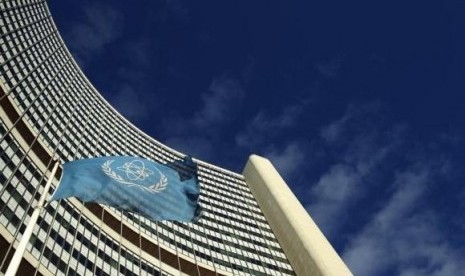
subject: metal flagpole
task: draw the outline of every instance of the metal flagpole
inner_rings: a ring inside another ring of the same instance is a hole
[[[28,224],[20,242],[11,261],[5,274],[5,276],[14,276],[18,269],[21,261],[23,257],[24,252],[32,234],[35,225],[38,219],[40,212],[42,209],[53,179],[60,163],[61,162],[57,161],[54,166],[52,170],[51,174],[46,184],[43,192],[31,216],[31,218]]]

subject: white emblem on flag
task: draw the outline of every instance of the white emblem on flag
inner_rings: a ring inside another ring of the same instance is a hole
[[[153,175],[153,172],[145,167],[145,163],[139,160],[132,160],[134,161],[124,163],[124,165],[117,168],[119,170],[125,172],[126,175],[128,179],[133,180],[144,180],[151,175]]]
[[[168,181],[165,175],[155,167],[155,169],[158,173],[160,177],[156,183],[151,183],[145,180],[155,173],[151,170],[147,169],[144,162],[140,160],[135,160],[128,162],[124,163],[123,165],[116,168],[116,169],[125,173],[125,177],[122,176],[114,171],[111,166],[114,160],[108,160],[102,164],[102,171],[108,176],[114,180],[129,187],[134,187],[152,193],[156,193],[160,192],[166,188]]]

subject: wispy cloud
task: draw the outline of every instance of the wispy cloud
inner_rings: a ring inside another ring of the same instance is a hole
[[[397,174],[393,184],[394,192],[385,205],[377,212],[360,232],[352,240],[344,252],[343,257],[356,275],[383,275],[391,274],[408,276],[419,275],[432,275],[441,276],[462,274],[465,269],[465,265],[462,260],[463,252],[459,252],[450,241],[441,231],[439,222],[435,213],[427,208],[423,198],[428,189],[433,183],[432,179],[436,179],[435,174],[441,174],[441,164],[416,164]]]
[[[288,181],[301,174],[297,173],[308,160],[306,157],[308,144],[305,137],[296,138],[286,132],[296,129],[301,122],[299,119],[304,114],[310,102],[309,100],[303,99],[296,103],[287,105],[277,112],[271,112],[262,110],[257,113],[234,138],[236,147],[241,150],[249,150],[268,158],[284,178]]]
[[[458,275],[465,270],[465,266],[461,260],[463,252],[459,252],[440,227],[441,223],[438,213],[428,202],[431,192],[447,178],[450,162],[442,153],[434,151],[435,147],[412,142],[407,126],[383,123],[383,106],[378,103],[350,105],[342,116],[321,129],[320,134],[322,145],[332,161],[328,164],[316,183],[310,188],[306,208],[331,241],[338,240],[343,245],[343,258],[355,275],[406,275]]]
[[[306,159],[305,146],[302,142],[293,141],[286,145],[283,149],[279,149],[273,148],[268,151],[263,155],[270,160],[284,178],[288,179],[300,169],[301,169],[303,164]]]
[[[202,94],[202,103],[201,107],[188,117],[180,117],[173,116],[164,121],[164,129],[167,136],[164,142],[173,147],[205,160],[209,160],[213,155],[219,153],[213,149],[223,146],[227,142],[217,138],[226,128],[225,126],[231,122],[237,115],[240,111],[239,107],[244,95],[244,91],[240,83],[237,79],[230,77],[224,76],[219,78],[214,79],[206,92]]]
[[[385,129],[380,125],[371,124],[371,120],[377,116],[378,111],[377,104],[366,104],[364,105],[350,106],[341,118],[322,128],[321,133],[323,145],[328,153],[334,155],[335,162],[330,165],[326,171],[322,173],[317,182],[309,191],[309,198],[306,208],[326,234],[331,235],[346,221],[342,218],[347,218],[348,212],[348,207],[366,194],[368,189],[375,187],[379,182],[371,180],[388,157],[398,149],[402,142],[403,128],[399,126],[392,126]]]
[[[350,111],[345,113],[343,117],[322,128],[320,132],[320,136],[327,142],[333,142],[337,141],[340,137],[344,128],[345,123],[354,116],[353,112]]]
[[[132,121],[135,121],[147,118],[149,115],[149,109],[147,105],[147,102],[140,93],[137,93],[132,86],[126,84],[110,99],[114,107],[120,112],[128,119]]]
[[[383,105],[378,102],[369,102],[371,103],[357,104],[350,104],[341,118],[335,120],[322,128],[320,132],[321,137],[328,143],[334,143],[339,141],[343,141],[346,136],[352,134],[349,132],[356,130],[370,130],[377,127],[377,124],[374,119],[374,116],[379,118],[379,114],[383,112]]]
[[[149,34],[143,34],[143,35],[132,40],[125,40],[122,49],[124,52],[123,56],[120,58],[124,59],[124,65],[134,67],[133,69],[137,69],[138,71],[143,70],[149,69],[153,58],[154,47],[155,48],[147,37],[144,37]]]
[[[107,5],[95,3],[84,7],[82,21],[74,26],[69,34],[70,44],[78,59],[85,61],[92,56],[99,53],[108,45],[116,39],[120,35],[123,19],[123,15],[117,10]]]
[[[336,77],[339,73],[341,69],[342,64],[342,60],[343,60],[341,56],[337,56],[328,61],[318,63],[315,67],[317,71],[317,72],[326,77]]]
[[[299,117],[305,112],[305,109],[308,104],[308,100],[303,100],[298,103],[286,106],[277,114],[272,115],[264,111],[260,111],[246,126],[245,129],[238,133],[235,138],[236,144],[241,147],[248,148],[255,148],[259,145],[263,145],[264,141],[283,131],[284,129],[293,127],[297,125]],[[269,141],[267,146],[271,146],[271,141]]]
[[[150,50],[150,43],[143,37],[138,37],[132,40],[126,39],[120,46],[120,50],[121,54],[118,58],[123,65],[116,69],[117,75],[112,79],[110,87],[106,89],[106,96],[115,108],[120,112],[128,119],[134,123],[139,124],[149,119],[149,114],[159,106],[156,93],[154,93],[154,80],[150,76],[150,62],[152,59],[152,53]]]
[[[192,122],[196,127],[210,127],[230,120],[232,115],[236,113],[235,109],[239,106],[244,94],[239,82],[232,78],[226,77],[221,77],[221,78],[213,80],[208,92],[202,95],[203,103],[203,108],[194,115]]]
[[[178,18],[176,19],[182,19],[188,21],[190,20],[189,14],[189,10],[188,8],[182,1],[178,0],[166,0],[166,4],[168,9]]]
[[[330,235],[338,229],[340,221],[346,206],[353,197],[357,195],[358,185],[360,185],[362,176],[355,169],[348,165],[340,164],[335,164],[319,180],[317,184],[310,190],[312,200],[309,201],[313,202],[305,207],[325,232],[325,233]]]

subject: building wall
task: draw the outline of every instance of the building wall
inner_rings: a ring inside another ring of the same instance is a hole
[[[333,276],[348,276],[352,275],[348,268],[319,229],[282,178],[273,166],[267,159],[255,155],[251,155],[245,167],[243,174],[257,201],[262,208],[265,215],[268,219],[271,227],[279,240],[283,249],[287,256],[297,275]]]
[[[85,77],[68,51],[57,30],[45,1],[1,0],[0,5],[0,241],[0,271],[5,271],[17,240],[21,238],[24,228],[41,193],[54,159],[64,162],[76,159],[112,155],[134,155],[161,162],[168,162],[182,158],[183,154],[165,146],[145,134],[130,123],[108,104]],[[294,275],[293,269],[242,175],[196,160],[199,165],[199,178],[202,190],[200,200],[205,210],[203,218],[197,223],[153,222],[142,217],[95,204],[84,204],[74,198],[50,203],[41,214],[21,267],[23,274],[31,275],[30,271],[45,275],[67,274],[92,275],[176,275],[180,273],[190,275]]]

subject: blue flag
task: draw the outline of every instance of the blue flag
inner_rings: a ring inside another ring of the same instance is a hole
[[[130,212],[134,212],[157,221],[162,220],[170,220],[192,222],[199,218],[201,211],[198,201],[200,190],[198,181],[196,165],[189,157],[182,161],[176,161],[165,165],[137,157],[125,156],[112,156],[80,160],[64,163],[63,175],[60,184],[50,200],[57,200],[70,197],[76,197],[85,202],[95,202],[107,205]]]

